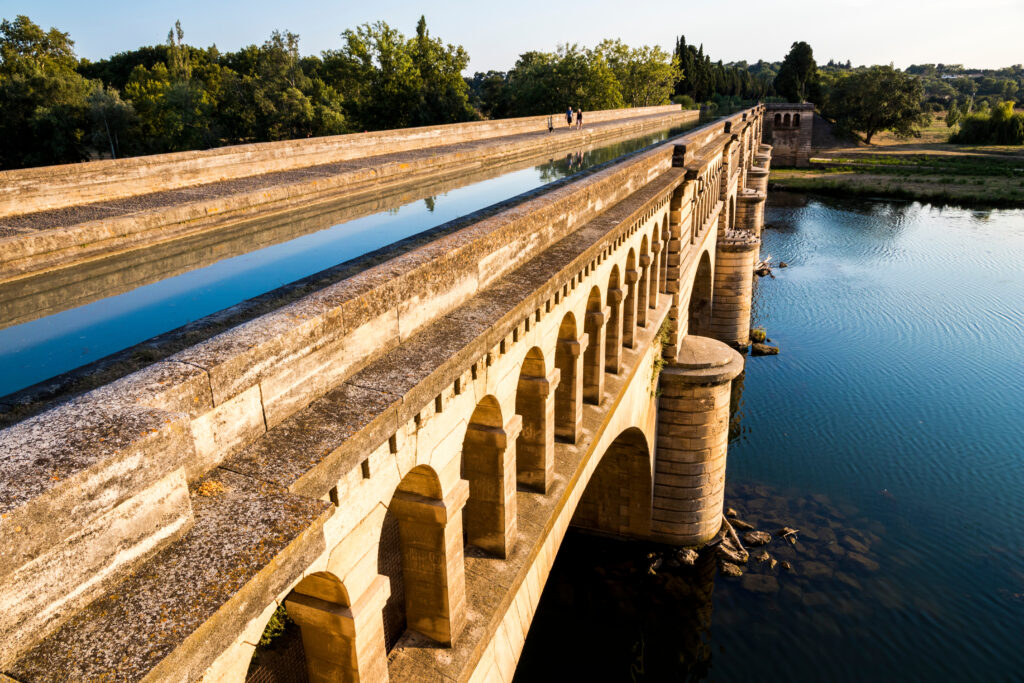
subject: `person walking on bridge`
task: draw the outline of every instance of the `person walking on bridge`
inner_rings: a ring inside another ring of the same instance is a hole
[[[566,116],[567,122],[567,126],[571,128],[573,121],[573,109],[570,105],[567,109]]]
[[[581,108],[577,108],[576,113],[576,119],[577,129],[581,129],[583,124],[583,112]]]

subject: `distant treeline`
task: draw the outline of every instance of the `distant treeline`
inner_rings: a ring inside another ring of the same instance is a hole
[[[868,128],[912,134],[928,110],[946,109],[950,125],[970,126],[971,140],[1001,103],[1024,94],[1024,70],[1019,66],[993,71],[968,70],[956,65],[922,65],[900,72],[889,67],[856,67],[831,62],[818,68],[809,45],[798,41],[782,62],[722,63],[680,37],[671,53],[656,46],[633,47],[608,39],[591,48],[565,44],[553,52],[525,51],[508,72],[493,71],[462,77],[470,58],[464,49],[431,36],[422,16],[411,38],[380,21],[342,32],[339,46],[315,56],[301,56],[297,34],[274,31],[267,41],[232,52],[187,45],[179,23],[163,45],[145,46],[95,62],[75,57],[71,36],[54,28],[45,31],[24,15],[0,22],[0,168],[14,168],[113,157],[208,148],[223,145],[557,112],[571,107],[589,110],[680,103],[688,107],[730,108],[760,100],[812,101],[848,130],[873,134]],[[859,102],[865,115],[875,108],[861,96],[889,97],[895,84],[904,110],[893,120],[854,121],[849,114]],[[1002,137],[1014,119],[995,125]]]

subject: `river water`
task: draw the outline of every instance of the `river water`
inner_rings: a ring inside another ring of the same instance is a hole
[[[144,252],[84,266],[84,273],[60,273],[0,287],[0,397],[82,366],[220,310],[484,208],[643,149],[698,126],[695,122],[543,157],[524,169],[522,163],[454,183],[463,185],[442,192],[398,190],[394,196],[376,200],[372,205],[385,208],[367,212],[351,203],[241,223],[223,231],[149,248]],[[89,303],[79,303],[74,297],[84,298],[87,291]]]
[[[693,569],[679,568],[665,549],[569,533],[549,578],[515,680],[558,680],[735,681],[1024,681],[1024,224],[1024,211],[941,208],[919,204],[770,193],[762,255],[791,265],[757,281],[753,318],[782,349],[778,357],[750,358],[734,390],[726,504],[744,520],[770,532],[784,525],[799,529],[795,545],[775,537],[765,549],[780,565],[751,561],[744,579],[724,578],[710,560]],[[661,556],[662,564],[651,574],[647,567]]]

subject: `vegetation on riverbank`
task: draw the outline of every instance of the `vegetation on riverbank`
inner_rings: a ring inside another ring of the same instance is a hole
[[[922,138],[907,142],[889,133],[881,134],[873,146],[854,146],[832,149],[818,149],[812,155],[812,167],[808,169],[771,169],[770,186],[775,189],[849,195],[899,198],[934,203],[947,203],[977,206],[1024,206],[1024,149],[1011,146],[966,146],[947,143],[948,129],[940,117],[922,132]]]

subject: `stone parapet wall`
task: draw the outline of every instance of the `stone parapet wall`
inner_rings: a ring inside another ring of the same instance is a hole
[[[372,156],[546,130],[547,116],[527,117],[370,132],[317,138],[232,146],[212,149],[0,172],[0,217],[173,189],[201,184]],[[648,115],[681,112],[679,105],[586,112],[587,124]],[[559,115],[555,115],[555,126],[559,121]]]

